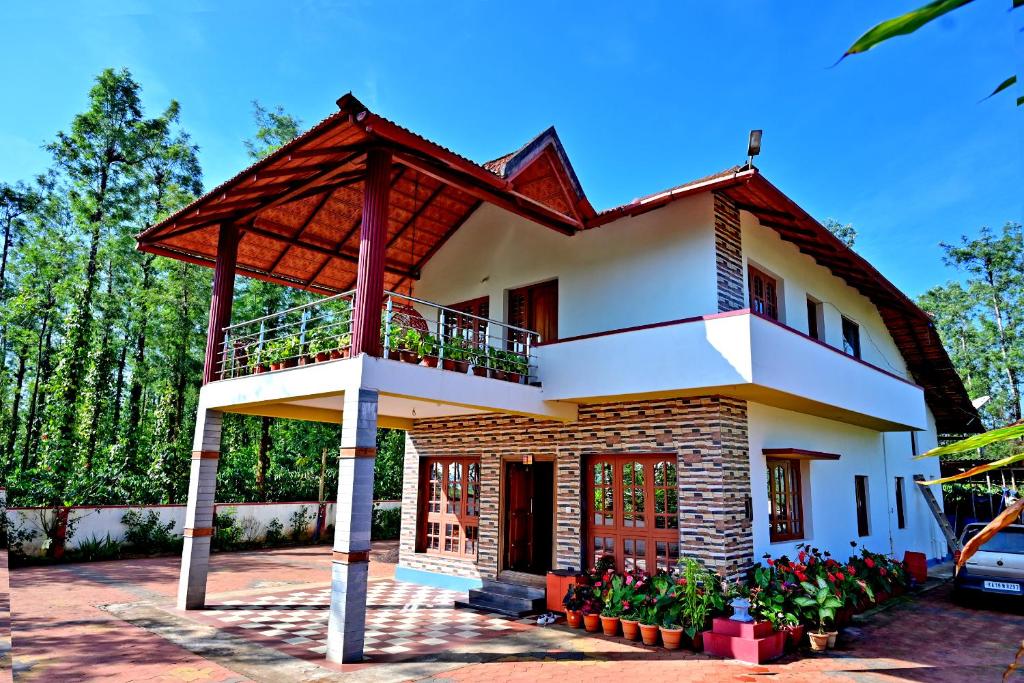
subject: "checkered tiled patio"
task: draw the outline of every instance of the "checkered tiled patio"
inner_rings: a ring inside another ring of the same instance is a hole
[[[455,600],[466,596],[456,592],[387,579],[370,581],[367,598],[365,654],[368,662],[394,662],[455,648],[526,628],[530,620],[514,620],[470,610],[453,608]],[[270,646],[294,656],[321,662],[326,651],[327,625],[330,601],[330,587],[319,589],[274,592],[247,599],[231,599],[198,613],[197,617],[217,627]]]

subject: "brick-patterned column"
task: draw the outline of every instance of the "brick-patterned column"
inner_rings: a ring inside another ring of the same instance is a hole
[[[328,627],[327,660],[344,663],[361,661],[363,657],[368,569],[371,530],[378,405],[377,391],[362,389],[345,391],[342,423],[337,505],[333,554],[331,604]]]
[[[212,538],[216,480],[221,441],[222,413],[218,411],[200,410],[197,419],[193,449],[184,534],[184,540],[177,601],[178,609],[200,609],[204,607],[210,550]]]
[[[582,492],[581,457],[578,451],[559,450],[556,462],[556,498],[558,508],[556,518],[556,566],[562,569],[584,569],[582,557],[582,532],[583,512],[582,508],[583,496]]]
[[[678,471],[680,554],[699,558],[708,567],[730,578],[738,576],[753,564],[753,546],[751,522],[747,515],[750,486],[746,403],[740,400],[715,396],[688,400],[692,408],[690,416],[693,428],[686,441],[679,444]]]
[[[739,212],[734,202],[726,196],[714,192],[714,225],[717,279],[718,307],[720,312],[732,311],[745,308],[747,304],[744,294],[744,282],[741,233]]]

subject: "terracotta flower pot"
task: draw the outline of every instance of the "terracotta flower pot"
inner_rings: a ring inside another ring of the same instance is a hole
[[[680,649],[683,631],[683,628],[669,628],[662,626],[660,629],[660,633],[664,647],[669,650],[675,650]]]
[[[637,641],[640,637],[640,626],[638,621],[629,619],[621,618],[620,622],[622,629],[624,638],[631,641]]]
[[[482,377],[486,377],[488,373],[488,370],[486,366],[473,366],[472,371],[475,376]]]
[[[812,652],[823,652],[827,649],[829,637],[828,634],[824,634],[815,632],[810,632],[809,637]]]
[[[838,635],[838,631],[831,631],[827,633],[827,644],[830,649],[835,647]]]
[[[502,370],[494,369],[491,372],[491,377],[495,379],[502,380],[506,380],[506,372]]]
[[[277,371],[282,369],[286,366],[283,361],[279,361],[275,362],[271,362],[270,367],[271,371]]]
[[[566,610],[566,617],[568,625],[572,628],[577,629],[582,627],[583,621],[582,613],[578,610]]]
[[[659,633],[659,627],[656,625],[640,624],[640,628],[643,642],[646,645],[655,645],[658,643]]]
[[[422,366],[434,368],[438,367],[438,358],[435,356],[426,356],[422,358],[420,363]]]
[[[461,361],[445,358],[442,362],[443,369],[456,372],[467,373],[469,365],[467,361]]]
[[[505,380],[510,382],[519,384],[522,380],[522,375],[518,373],[510,372],[505,372]]]
[[[320,362],[324,362],[331,359],[331,354],[327,352],[317,352],[315,355],[315,361],[319,363]]]
[[[350,349],[347,347],[340,349],[335,349],[330,352],[331,359],[341,359],[349,357],[350,353]]]
[[[418,364],[420,361],[420,356],[415,351],[407,350],[399,350],[399,357],[401,361],[412,364]]]
[[[609,636],[617,636],[619,631],[620,617],[610,617],[601,615],[601,625],[604,635]]]
[[[268,367],[262,364],[260,364],[255,367],[254,372],[256,374],[262,374],[268,371]]]
[[[301,356],[298,360],[299,366],[305,366],[313,364],[315,361],[313,357],[308,355],[306,356]]]
[[[592,633],[597,633],[601,628],[601,622],[599,614],[585,614],[583,616],[585,631]]]
[[[691,645],[694,651],[698,652],[702,652],[704,649],[703,631],[697,631],[691,640]]]

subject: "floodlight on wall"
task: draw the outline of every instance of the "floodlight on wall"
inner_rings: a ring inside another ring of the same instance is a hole
[[[763,130],[759,129],[755,129],[750,131],[749,135],[747,152],[748,156],[748,166],[753,166],[753,158],[759,154],[761,150],[761,145]]]

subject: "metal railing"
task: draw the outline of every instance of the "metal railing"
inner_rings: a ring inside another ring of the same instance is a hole
[[[224,341],[219,354],[218,364],[221,380],[262,373],[296,366],[348,357],[351,345],[352,305],[355,291],[350,291],[224,328]]]
[[[536,332],[412,297],[386,291],[382,307],[381,330],[383,356],[390,359],[519,383],[533,383],[537,376],[537,348],[540,338]],[[351,354],[351,331],[354,290],[224,328],[224,341],[218,357],[219,378],[227,379],[274,371],[297,366],[346,358]]]
[[[537,345],[541,339],[537,332],[465,312],[413,297],[387,292],[385,297],[383,323],[384,357],[452,371],[466,372],[516,383],[533,383],[537,376]]]

